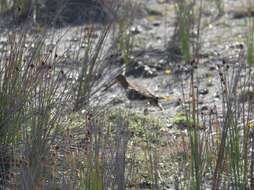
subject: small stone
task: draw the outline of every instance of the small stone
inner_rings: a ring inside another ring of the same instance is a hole
[[[150,59],[150,56],[149,55],[145,55],[144,58],[145,59]]]
[[[78,38],[77,37],[75,37],[69,40],[72,42],[78,42]]]
[[[208,106],[205,105],[201,107],[201,111],[207,111],[208,110]]]
[[[213,86],[213,82],[212,79],[208,79],[208,80],[206,84],[207,87],[209,87]]]
[[[166,127],[169,129],[173,128],[174,124],[173,126],[173,122],[172,124],[169,120],[167,120]]]
[[[151,24],[156,27],[157,27],[161,25],[161,22],[159,21],[155,21]]]
[[[158,63],[160,64],[164,64],[165,62],[165,60],[164,59],[160,59]]]
[[[152,6],[147,6],[146,8],[146,12],[149,14],[147,15],[154,16],[163,16],[162,12],[162,8],[154,5]]]
[[[219,99],[220,97],[220,96],[219,92],[215,92],[214,97],[214,98]]]
[[[206,88],[202,89],[199,91],[199,94],[203,95],[207,95],[209,92],[210,91]]]
[[[148,67],[150,66],[145,65],[144,70],[144,77],[152,77],[157,76],[156,69],[152,68]]]
[[[141,26],[137,25],[139,26],[132,26],[130,30],[130,32],[134,35],[140,34],[142,31],[142,30]]]
[[[129,60],[135,60],[135,58],[132,54],[129,58],[131,59]]]
[[[238,45],[237,43],[235,47],[239,49],[243,49],[244,48],[244,44],[240,43],[238,43]]]
[[[212,115],[217,113],[216,107],[214,105],[214,107],[209,109],[209,114]]]
[[[178,98],[174,104],[175,107],[179,106],[183,103],[182,102],[181,98]]]
[[[123,103],[124,101],[120,98],[115,97],[114,99],[113,97],[112,103],[113,105],[117,105]]]
[[[81,46],[81,48],[86,48],[88,45],[86,43],[82,43]]]
[[[162,129],[161,127],[159,131],[161,131],[159,132],[163,134],[164,132],[164,134],[169,132],[169,128],[165,127],[162,127]]]

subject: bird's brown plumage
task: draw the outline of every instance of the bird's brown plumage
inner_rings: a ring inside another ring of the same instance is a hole
[[[146,88],[136,84],[128,80],[124,75],[120,74],[116,76],[112,83],[111,83],[107,86],[105,90],[109,88],[116,83],[120,84],[127,92],[127,97],[132,100],[136,99],[141,100],[148,100],[151,105],[159,107],[162,111],[163,110],[162,106],[159,103],[159,99],[164,99],[161,97],[159,97],[155,95],[148,90]]]

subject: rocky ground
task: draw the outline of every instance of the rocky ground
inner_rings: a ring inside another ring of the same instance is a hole
[[[149,116],[160,119],[163,124],[162,134],[162,141],[167,141],[168,146],[161,146],[159,151],[171,154],[175,153],[170,147],[176,143],[167,139],[172,139],[172,134],[176,132],[172,128],[173,121],[177,113],[183,112],[183,102],[188,103],[190,90],[190,66],[184,64],[179,57],[179,50],[174,45],[175,26],[177,25],[175,10],[175,5],[173,0],[139,0],[140,5],[138,10],[142,10],[142,15],[135,19],[130,31],[134,40],[134,48],[130,58],[131,62],[130,66],[127,72],[128,79],[146,88],[158,96],[165,96],[168,98],[161,101],[163,111],[155,107],[149,105],[144,101],[136,101],[128,100],[124,90],[117,84],[108,89],[96,102],[100,105],[106,104],[111,108],[121,108],[136,112],[143,114],[144,110],[148,110]],[[208,1],[204,1],[204,7],[202,11],[201,26],[201,46],[199,55],[200,59],[197,67],[194,72],[198,82],[199,104],[199,110],[205,113],[217,106],[217,111],[221,110],[222,93],[221,84],[219,77],[218,65],[227,69],[228,77],[239,65],[239,54],[242,49],[246,49],[245,43],[248,29],[246,20],[253,15],[248,15],[246,8],[246,2],[238,0],[224,0],[224,12],[220,14],[214,2]],[[72,58],[75,56],[76,46],[80,42],[82,26],[75,26],[68,28],[52,29],[51,34],[64,35],[57,50],[59,54],[70,58],[70,64],[66,63],[59,64],[59,67],[71,72],[74,76],[78,69],[78,63],[73,63]],[[104,78],[110,78],[111,73],[116,71],[122,64],[120,55],[109,59],[110,67],[106,72],[108,76],[104,76]],[[162,181],[174,181],[174,172],[167,174],[162,172],[162,176],[168,177]],[[2,48],[7,41],[6,36],[2,35],[0,39],[0,51],[6,51]],[[164,156],[161,167],[170,168],[167,164],[168,154]],[[48,48],[56,43],[48,39]],[[187,98],[183,101],[183,91]],[[182,147],[178,147],[179,149],[175,151],[180,152]],[[95,34],[94,39],[99,39]],[[173,184],[168,184],[169,189]],[[246,73],[242,72],[242,78]],[[100,31],[101,27],[95,29]],[[166,168],[164,172],[169,172]],[[2,29],[3,33],[7,30]]]
[[[133,52],[130,58],[131,61],[127,75],[129,79],[146,88],[158,96],[164,96],[171,97],[166,101],[162,101],[164,111],[161,111],[154,107],[148,106],[149,113],[165,118],[172,117],[179,109],[179,100],[182,96],[182,85],[185,92],[188,92],[190,67],[181,62],[179,50],[175,45],[174,38],[176,25],[175,5],[173,1],[161,0],[147,0],[145,1],[137,1],[139,5],[136,12],[142,12],[140,16],[134,20],[134,24],[131,26],[130,31],[134,40],[134,47]],[[226,0],[224,6],[224,13],[220,16],[214,2],[204,2],[202,13],[201,35],[200,62],[195,72],[199,81],[200,105],[200,109],[205,109],[220,100],[220,88],[218,78],[218,71],[216,71],[216,65],[221,64],[224,59],[228,65],[235,65],[238,61],[238,53],[246,39],[247,25],[245,20],[249,17],[245,8],[247,2],[231,0]],[[82,39],[82,26],[67,27],[69,28],[52,29],[47,36],[62,36],[57,48],[57,53],[70,59],[70,63],[59,64],[59,66],[74,73],[78,70],[78,64],[72,60],[77,53],[77,48],[86,44],[79,44]],[[103,98],[105,102],[113,100],[115,107],[125,107],[132,110],[143,112],[145,106],[145,102],[137,102],[129,101],[119,86],[116,85],[107,91]],[[119,67],[121,67],[121,57],[115,55],[110,61],[112,72]],[[1,34],[0,45],[1,51],[5,51],[3,47],[7,42],[7,37]],[[48,49],[55,46],[56,42],[52,41],[53,37],[46,40]],[[3,34],[8,31],[6,28],[1,28]],[[100,31],[102,27],[98,26],[95,30]],[[181,81],[179,78],[181,71],[183,73]],[[95,41],[99,35],[95,35],[94,37]],[[107,71],[110,75],[111,70]]]
[[[190,83],[190,67],[177,58],[179,52],[171,46],[173,42],[172,38],[174,34],[176,18],[172,1],[155,1],[149,0],[143,5],[147,15],[135,21],[131,29],[136,43],[136,47],[133,54],[133,63],[129,73],[127,75],[129,79],[145,87],[158,96],[167,96],[170,98],[166,101],[161,101],[164,111],[160,111],[158,108],[150,106],[146,107],[144,102],[129,101],[120,86],[116,85],[107,91],[106,96],[109,99],[114,99],[114,106],[121,107],[141,112],[147,107],[150,113],[162,119],[170,124],[170,120],[176,113],[181,111],[182,89],[188,96]],[[244,2],[229,0],[225,2],[223,15],[218,16],[218,11],[214,3],[205,2],[202,16],[200,62],[195,71],[196,76],[199,82],[198,86],[199,90],[199,108],[204,111],[208,110],[215,105],[220,109],[222,93],[217,65],[223,65],[223,59],[229,69],[229,73],[234,70],[239,61],[239,53],[241,49],[246,47],[243,45],[246,39],[247,26],[246,22],[247,16],[244,7]]]

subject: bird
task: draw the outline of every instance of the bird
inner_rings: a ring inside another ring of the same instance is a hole
[[[162,111],[164,110],[160,103],[159,102],[160,99],[167,99],[167,97],[162,97],[154,95],[154,94],[144,87],[137,84],[127,79],[123,74],[118,74],[113,81],[107,85],[106,86],[104,90],[105,91],[115,84],[117,83],[121,85],[126,91],[127,98],[130,100],[146,100],[152,105],[157,107]]]

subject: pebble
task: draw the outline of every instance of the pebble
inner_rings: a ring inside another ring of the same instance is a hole
[[[149,66],[145,65],[144,70],[144,77],[154,77],[158,75],[155,68],[150,68]]]
[[[208,106],[205,105],[201,107],[201,111],[207,111],[208,110]]]
[[[166,126],[168,129],[172,129],[174,125],[171,123],[167,123]]]
[[[160,59],[158,63],[161,65],[161,64],[165,64],[166,61],[164,59]]]
[[[219,99],[220,97],[220,93],[217,91],[216,93],[215,91],[214,98]]]
[[[112,103],[113,105],[117,105],[123,103],[125,103],[123,102],[125,101],[120,98],[115,97],[114,99],[113,97]]]
[[[179,98],[175,101],[174,106],[176,107],[180,106],[182,104],[182,100]]]
[[[137,25],[139,26],[132,26],[130,30],[130,32],[134,35],[136,35],[142,33],[142,29],[141,26]]]
[[[82,43],[81,46],[81,48],[85,48],[89,46],[85,43]]]
[[[154,16],[163,16],[162,12],[162,8],[158,6],[152,5],[146,7],[146,12],[149,14],[147,15]]]
[[[156,27],[157,27],[161,25],[161,22],[159,21],[155,21],[151,24]]]
[[[76,37],[72,38],[69,40],[72,42],[78,42],[78,38]]]
[[[206,84],[207,87],[210,87],[214,85],[212,79],[209,79]]]
[[[210,65],[209,68],[210,71],[212,71],[216,70],[216,66],[214,65]]]
[[[156,40],[159,40],[157,41],[161,40],[161,37],[160,36],[156,36]]]
[[[203,95],[207,95],[209,92],[210,91],[206,88],[199,90],[199,94]]]

